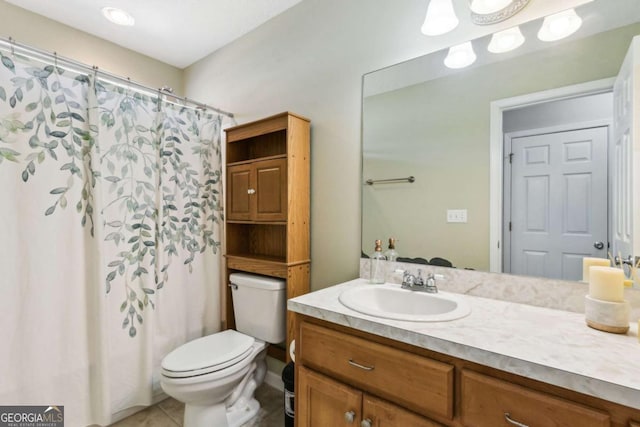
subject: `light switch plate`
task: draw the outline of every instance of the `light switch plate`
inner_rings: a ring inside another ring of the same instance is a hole
[[[451,210],[447,210],[447,222],[450,223],[467,223],[467,210],[465,209],[453,209]]]

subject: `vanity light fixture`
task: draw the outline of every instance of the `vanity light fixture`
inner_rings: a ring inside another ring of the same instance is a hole
[[[541,28],[538,33],[538,38],[543,41],[555,41],[567,37],[577,31],[580,27],[582,23],[582,19],[577,15],[574,9],[571,9],[545,17]]]
[[[457,69],[466,67],[474,63],[477,58],[470,41],[468,41],[461,44],[454,46],[450,48],[447,56],[444,61],[444,63],[448,68]]]
[[[513,0],[472,0],[470,5],[471,11],[477,14],[489,14],[494,13],[506,7],[511,4]]]
[[[488,46],[488,51],[494,53],[504,53],[516,49],[524,43],[525,39],[519,27],[515,25],[515,27],[493,34],[490,42]]]
[[[512,17],[522,10],[531,0],[472,0],[470,5],[471,11],[471,20],[474,24],[481,25],[492,25],[506,20]]]
[[[430,0],[427,10],[425,20],[421,28],[422,33],[429,36],[434,36],[444,34],[456,28],[459,22],[457,17],[453,8],[452,0]]]
[[[113,23],[123,26],[133,26],[135,23],[135,19],[127,12],[121,9],[112,7],[105,7],[101,9],[104,17]]]

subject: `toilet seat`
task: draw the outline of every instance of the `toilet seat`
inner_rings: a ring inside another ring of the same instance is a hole
[[[169,378],[186,378],[204,375],[221,370],[237,364],[254,353],[253,345],[256,339],[234,330],[225,330],[225,331],[217,333],[194,340],[179,347],[167,355],[162,362],[162,375]]]

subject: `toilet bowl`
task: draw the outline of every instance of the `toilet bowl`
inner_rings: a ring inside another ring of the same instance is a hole
[[[286,290],[284,281],[277,279],[241,273],[235,273],[230,276],[236,321],[238,331],[228,330],[193,340],[175,349],[163,359],[160,383],[166,394],[185,403],[184,427],[238,427],[252,419],[259,411],[260,405],[253,396],[256,388],[263,382],[266,372],[266,354],[267,342],[278,343],[285,339]]]

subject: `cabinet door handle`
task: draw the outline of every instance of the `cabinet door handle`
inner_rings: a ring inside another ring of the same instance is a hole
[[[349,411],[344,414],[345,423],[346,422],[350,424],[354,422],[355,418],[355,412],[353,411]]]
[[[247,190],[247,193],[251,195],[251,194],[255,194],[256,190],[251,188]]]
[[[518,427],[529,427],[528,425],[521,423],[512,419],[510,415],[510,413],[505,413],[504,415],[507,422]]]
[[[361,427],[372,427],[373,425],[373,424],[372,420],[367,418],[361,422]]]
[[[368,366],[362,365],[356,362],[349,358],[348,363],[351,365],[364,370],[366,371],[370,371],[374,370],[374,366]]]

